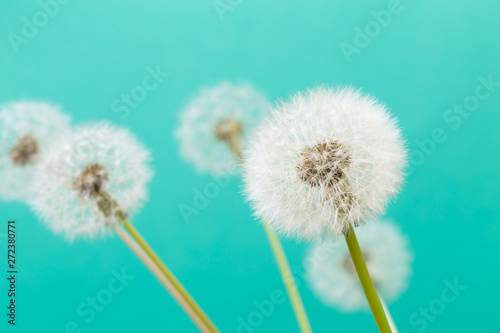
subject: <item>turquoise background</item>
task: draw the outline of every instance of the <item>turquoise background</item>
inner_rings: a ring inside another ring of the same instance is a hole
[[[155,176],[150,187],[150,200],[133,222],[224,333],[237,331],[238,317],[246,318],[256,310],[253,302],[268,299],[272,291],[283,287],[262,228],[250,216],[251,210],[241,197],[241,180],[235,176],[188,225],[182,218],[178,205],[191,203],[194,191],[213,181],[210,176],[197,174],[193,167],[180,159],[174,135],[178,111],[199,88],[225,79],[251,81],[274,100],[319,83],[352,84],[381,98],[400,119],[412,156],[413,170],[400,196],[388,210],[388,216],[398,221],[411,241],[416,257],[410,289],[390,307],[401,332],[500,332],[499,302],[500,174],[500,86],[466,118],[445,119],[446,110],[472,96],[482,77],[500,81],[500,2],[490,1],[417,1],[401,0],[399,13],[347,61],[340,46],[343,42],[354,45],[355,27],[362,29],[374,19],[372,12],[388,8],[389,1],[280,1],[244,0],[219,17],[211,1],[72,1],[60,5],[57,13],[16,51],[9,40],[9,33],[21,34],[23,16],[31,20],[42,9],[37,1],[3,0],[0,4],[0,103],[21,99],[43,99],[61,104],[77,123],[105,118],[134,132],[153,151]],[[5,307],[7,303],[4,273],[0,274],[1,331],[64,333],[65,325],[73,320],[83,332],[196,332],[194,326],[146,269],[117,238],[69,243],[51,234],[22,203],[1,203],[1,233],[5,234],[7,218],[16,218],[18,230],[18,324],[14,329],[6,324]],[[376,332],[370,313],[344,315],[321,304],[303,282],[299,287],[315,332]],[[135,278],[89,324],[75,312],[78,306],[107,286],[115,271],[124,270]],[[141,84],[149,66],[168,72],[169,76],[123,119],[110,106],[120,95]],[[468,288],[424,329],[409,322],[413,313],[439,299],[446,282],[456,279]],[[299,332],[288,302],[277,307],[255,332]],[[284,244],[293,267],[300,267],[308,244],[285,240]],[[443,129],[446,139],[428,146],[434,129]],[[417,142],[428,142],[427,150],[420,148]],[[0,253],[7,253],[3,238]]]

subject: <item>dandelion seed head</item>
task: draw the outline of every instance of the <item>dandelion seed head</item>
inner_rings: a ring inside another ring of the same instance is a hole
[[[386,302],[392,302],[399,298],[403,292],[407,289],[412,272],[413,254],[409,247],[409,241],[396,224],[388,220],[378,222],[368,223],[357,228],[356,232],[369,273],[375,286]],[[325,305],[337,308],[344,312],[353,312],[369,309],[368,304],[358,277],[347,246],[343,239],[330,239],[323,242],[319,242],[312,246],[304,262],[306,269],[306,279],[317,296]]]
[[[34,101],[20,101],[4,104],[0,110],[0,197],[6,200],[25,200],[37,193],[32,190],[35,166],[52,145],[70,130],[70,120],[68,116],[62,113],[60,107],[46,102]]]
[[[306,239],[320,238],[324,235],[340,235],[351,226],[356,226],[364,219],[383,214],[389,201],[400,189],[406,164],[406,151],[404,141],[396,121],[389,113],[386,107],[373,98],[352,88],[338,88],[318,87],[303,93],[299,93],[279,105],[270,116],[253,130],[243,150],[243,170],[246,195],[251,202],[257,216],[277,232],[294,237]]]
[[[118,222],[124,215],[136,213],[147,199],[147,184],[153,175],[150,166],[151,157],[149,151],[127,130],[106,123],[82,125],[55,146],[38,167],[37,172],[38,176],[34,184],[39,195],[30,201],[34,210],[54,233],[63,235],[71,241],[77,237],[90,238],[109,234],[109,226]]]
[[[215,86],[202,89],[180,113],[180,125],[175,134],[180,144],[180,152],[184,159],[192,163],[199,172],[210,172],[215,174],[235,172],[234,164],[238,161],[236,156],[241,152],[241,147],[246,139],[248,133],[262,116],[268,112],[269,108],[267,99],[255,88],[248,83],[236,84],[228,82],[223,82]]]

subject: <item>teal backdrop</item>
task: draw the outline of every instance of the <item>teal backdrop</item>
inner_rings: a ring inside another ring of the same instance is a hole
[[[291,1],[235,0],[107,1],[3,0],[0,4],[0,103],[22,99],[46,100],[61,104],[76,124],[105,118],[132,131],[153,151],[155,176],[150,186],[150,198],[133,222],[223,332],[237,332],[241,320],[258,324],[238,332],[299,332],[289,303],[276,304],[270,314],[257,314],[259,304],[268,299],[274,290],[284,290],[262,227],[255,222],[250,208],[241,195],[242,183],[235,175],[205,207],[187,221],[180,213],[180,204],[192,204],[194,193],[213,181],[209,175],[197,174],[192,166],[181,160],[173,133],[178,125],[178,111],[200,87],[224,80],[249,81],[261,89],[270,100],[285,99],[293,92],[320,84],[351,84],[379,97],[399,119],[408,142],[412,167],[403,191],[387,211],[387,216],[397,221],[410,239],[415,256],[414,271],[409,290],[390,307],[401,332],[499,332],[500,174],[500,3],[496,1],[445,0]],[[196,332],[194,326],[156,280],[117,237],[69,244],[46,229],[24,203],[0,202],[1,332]],[[301,291],[314,332],[377,332],[371,313],[343,314],[320,303],[303,280],[300,268],[308,244],[286,239],[284,245],[292,265],[297,271]],[[6,220],[16,218],[18,247],[17,326],[7,325]],[[158,85],[133,107],[124,107],[119,98],[139,85],[150,71],[162,71]],[[100,311],[90,311],[86,299],[104,295],[115,275],[125,273],[129,277]],[[461,286],[452,302],[442,302],[443,291],[455,282]]]

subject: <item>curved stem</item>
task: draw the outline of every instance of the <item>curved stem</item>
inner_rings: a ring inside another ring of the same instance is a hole
[[[297,321],[299,325],[301,332],[312,332],[308,317],[301,298],[293,275],[290,268],[287,258],[280,241],[274,232],[264,224],[263,224],[276,261],[284,284],[291,304]]]
[[[391,329],[381,302],[370,276],[365,262],[355,234],[354,229],[350,225],[348,232],[344,235],[356,270],[372,312],[380,332],[385,333],[391,333]]]
[[[133,239],[133,238],[118,225],[114,225],[113,228],[118,235],[124,242],[130,248],[161,283],[186,312],[191,319],[202,332],[210,332],[202,320],[198,317],[197,313],[193,310],[172,283],[165,277],[160,269]]]
[[[147,255],[160,270],[184,302],[179,302],[187,313],[192,310],[201,321],[204,327],[200,328],[203,332],[218,333],[219,331],[209,318],[188,292],[169,269],[165,265],[154,251],[129,221],[124,218],[120,218],[124,227]]]

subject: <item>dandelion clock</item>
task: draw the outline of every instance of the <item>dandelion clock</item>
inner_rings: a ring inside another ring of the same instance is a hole
[[[235,166],[238,162],[237,155],[241,154],[241,145],[247,135],[263,115],[267,113],[269,108],[267,99],[255,88],[248,83],[235,84],[228,82],[223,82],[213,87],[207,87],[201,90],[180,113],[180,125],[176,133],[180,146],[181,155],[195,166],[199,172],[211,172],[215,174],[226,173],[234,173]]]
[[[381,296],[389,303],[394,301],[407,289],[412,270],[411,266],[413,259],[413,255],[410,250],[408,238],[402,234],[398,226],[390,221],[381,221],[379,222],[371,222],[359,227],[357,234],[367,266],[376,287]],[[316,295],[327,305],[337,308],[345,312],[355,312],[361,310],[368,309],[368,305],[351,257],[347,245],[337,239],[317,243],[310,249],[307,257],[304,261],[304,266],[307,270],[306,277]]]
[[[274,230],[285,235],[307,240],[344,235],[359,277],[378,326],[381,332],[390,332],[389,324],[368,272],[353,229],[364,223],[364,219],[383,214],[390,199],[400,189],[403,178],[403,170],[406,164],[406,153],[400,129],[386,107],[374,98],[352,88],[338,88],[318,87],[303,93],[297,93],[286,102],[281,103],[268,119],[264,121],[254,130],[243,151],[243,162],[245,191],[255,210],[255,214]]]
[[[274,230],[296,237],[309,239],[321,237],[326,234],[340,235],[350,227],[361,223],[362,218],[370,218],[382,214],[391,196],[399,190],[403,176],[402,171],[406,161],[406,153],[400,131],[395,120],[384,106],[371,97],[362,95],[359,91],[349,88],[336,89],[320,87],[294,96],[275,110],[271,118],[266,121],[254,132],[248,148],[244,152],[244,174],[246,185],[246,192],[254,207],[257,215],[265,219]]]
[[[33,186],[38,195],[31,200],[32,205],[52,231],[58,234],[62,234],[72,241],[76,237],[88,238],[108,234],[110,225],[118,222],[120,218],[136,212],[147,198],[147,184],[152,174],[149,164],[151,158],[149,152],[130,132],[110,125],[95,124],[80,127],[55,145],[40,164]]]
[[[153,175],[149,165],[151,158],[149,151],[129,131],[104,123],[81,126],[58,142],[38,165],[34,182],[34,188],[38,195],[30,201],[34,210],[38,213],[47,226],[56,234],[61,234],[71,241],[77,238],[92,238],[105,235],[113,231],[131,248],[170,293],[202,332],[218,332],[216,327],[178,280],[129,221],[129,217],[140,208],[147,198],[147,184]]]
[[[0,197],[7,200],[26,200],[34,193],[32,186],[34,179],[35,167],[54,142],[69,131],[70,118],[62,113],[59,107],[46,102],[23,101],[4,104],[0,111]]]

